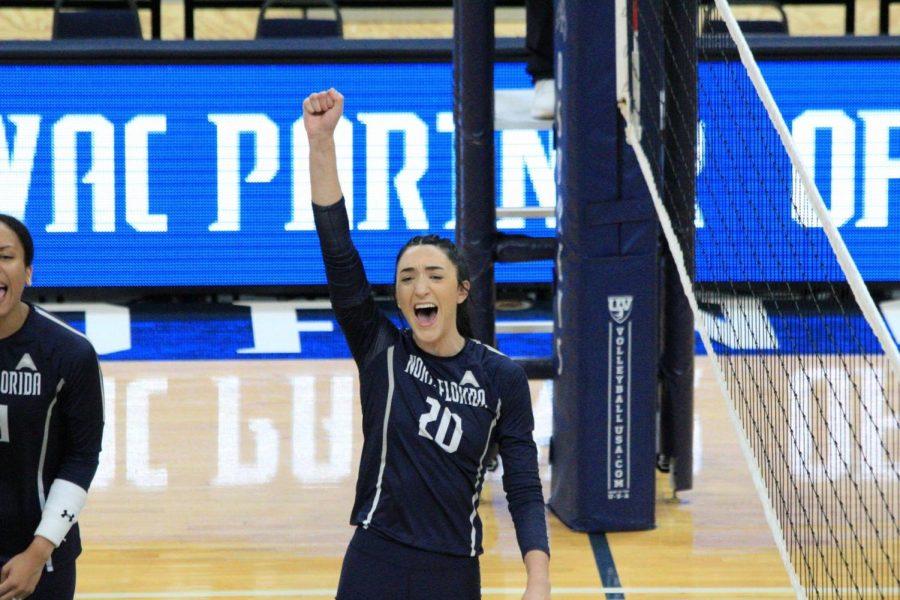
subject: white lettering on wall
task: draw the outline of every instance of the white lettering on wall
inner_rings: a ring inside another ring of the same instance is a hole
[[[7,140],[7,134],[3,119],[0,119],[0,188],[3,192],[0,196],[0,213],[8,214],[20,220],[25,219],[25,209],[28,197],[36,150],[41,116],[37,115],[9,115],[8,120],[16,127],[11,152]]]
[[[501,134],[501,151],[502,185],[501,206],[508,208],[524,208],[526,196],[526,178],[530,179],[540,207],[554,208],[556,204],[556,188],[553,175],[556,161],[556,153],[552,148],[547,152],[537,130],[504,130]],[[498,227],[506,229],[525,229],[525,219],[520,217],[510,217],[498,219]],[[556,217],[547,217],[545,221],[548,228],[555,227]]]
[[[387,230],[389,225],[388,203],[390,194],[389,176],[390,172],[390,133],[400,133],[403,137],[403,165],[394,178],[394,184],[407,229],[429,229],[429,224],[418,187],[418,183],[428,169],[428,127],[415,113],[359,113],[357,117],[366,127],[366,171],[367,175],[366,208],[366,219],[358,224],[359,230]]]
[[[451,134],[450,141],[450,155],[451,159],[450,168],[450,189],[448,199],[451,206],[451,212],[454,216],[444,224],[444,230],[455,230],[456,224],[455,216],[456,196],[456,163],[455,130],[454,117],[452,112],[441,112],[436,114],[436,131],[439,133],[447,133]]]
[[[251,320],[254,342],[254,347],[237,349],[238,354],[293,353],[301,353],[300,332],[330,332],[334,330],[333,320],[311,320],[297,321],[297,310],[302,309],[319,308],[330,309],[330,302],[290,301],[286,302],[272,301],[242,301],[233,303],[239,306],[246,306],[250,308]]]
[[[115,232],[115,184],[114,125],[102,115],[73,115],[63,117],[53,125],[53,220],[45,229],[52,233],[78,233],[78,182],[77,138],[79,134],[88,134],[91,140],[91,167],[81,180],[83,184],[90,185],[92,190],[92,231],[97,232]]]
[[[52,313],[85,313],[85,335],[91,342],[97,353],[101,355],[128,350],[132,348],[130,309],[124,306],[102,303],[41,303],[40,308]]]
[[[166,115],[138,115],[125,124],[125,207],[126,221],[138,232],[164,232],[168,230],[168,216],[161,214],[150,214],[149,204],[150,200],[149,171],[149,143],[148,138],[151,133],[165,133],[167,126]]]
[[[856,223],[856,227],[879,227],[883,228],[888,226],[888,194],[890,181],[900,179],[900,158],[890,158],[890,138],[892,130],[900,130],[900,111],[860,111],[859,116],[865,124],[864,159],[864,197],[862,218]]]
[[[737,297],[714,294],[702,294],[698,299],[702,302],[712,303],[720,307],[721,317],[715,316],[706,311],[700,311],[711,339],[732,349],[775,349],[779,347],[778,340],[773,329],[764,306],[761,301],[753,297]]]
[[[696,134],[696,156],[695,171],[697,178],[704,169],[706,158],[706,126],[704,122],[698,120]],[[705,227],[705,221],[699,203],[695,201],[695,228],[701,228]]]
[[[209,226],[209,231],[240,231],[241,195],[241,171],[240,164],[242,135],[253,135],[254,153],[255,159],[253,168],[243,180],[247,183],[267,183],[273,180],[279,168],[279,127],[265,114],[210,114],[207,119],[216,126],[217,140],[217,169],[218,203],[217,221]]]
[[[817,132],[827,130],[831,132],[830,199],[829,213],[834,224],[839,227],[845,224],[853,217],[855,210],[855,146],[856,128],[854,120],[840,110],[806,110],[792,121],[792,132],[801,162],[805,165],[814,180],[816,172],[816,142]],[[810,203],[804,186],[799,177],[793,177],[793,186],[791,216],[794,221],[805,227],[822,227],[819,219]]]

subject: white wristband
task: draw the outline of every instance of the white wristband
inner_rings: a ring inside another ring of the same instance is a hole
[[[77,520],[78,515],[84,507],[87,496],[87,491],[75,484],[62,479],[55,479],[52,484],[43,511],[41,521],[35,533],[49,540],[57,547],[61,544],[64,538],[72,526]]]

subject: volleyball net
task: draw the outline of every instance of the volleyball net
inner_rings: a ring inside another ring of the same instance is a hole
[[[843,168],[841,149],[833,147],[825,200],[816,184],[817,133],[835,120],[825,110],[806,110],[786,123],[727,1],[720,0],[697,7],[693,2],[617,0],[617,84],[620,110],[625,120],[628,142],[636,152],[680,280],[736,428],[768,520],[797,594],[817,598],[884,598],[900,596],[900,359],[895,342],[841,237],[838,195],[852,193],[853,170]],[[693,38],[671,23],[692,21]]]

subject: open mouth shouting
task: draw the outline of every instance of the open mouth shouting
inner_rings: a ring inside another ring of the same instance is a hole
[[[0,301],[1,303],[5,299],[7,295],[8,289],[7,285],[3,284],[0,284]]]
[[[437,321],[438,308],[435,303],[427,302],[414,304],[414,311],[417,324],[423,327],[430,327]]]

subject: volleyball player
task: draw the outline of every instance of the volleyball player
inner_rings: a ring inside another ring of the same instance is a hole
[[[85,503],[87,491],[97,468],[103,428],[103,405],[98,358],[88,339],[42,310],[22,300],[23,288],[31,282],[34,246],[26,226],[11,216],[0,215],[0,600],[72,600],[75,588],[75,560],[82,550],[77,519]]]
[[[506,356],[472,338],[466,310],[469,285],[466,262],[451,241],[431,235],[414,237],[401,249],[396,262],[395,300],[411,328],[400,331],[376,307],[359,255],[350,238],[348,217],[337,175],[333,132],[343,110],[343,97],[333,89],[308,96],[303,103],[304,122],[309,140],[313,210],[325,265],[332,305],[360,373],[364,441],[351,523],[357,527],[344,558],[337,599],[391,599],[466,600],[480,597],[479,555],[482,551],[482,526],[477,511],[484,475],[486,450],[492,441],[498,442],[504,467],[503,481],[527,573],[526,600],[549,599],[549,550],[543,499],[532,432],[534,424],[528,384],[524,371]]]

